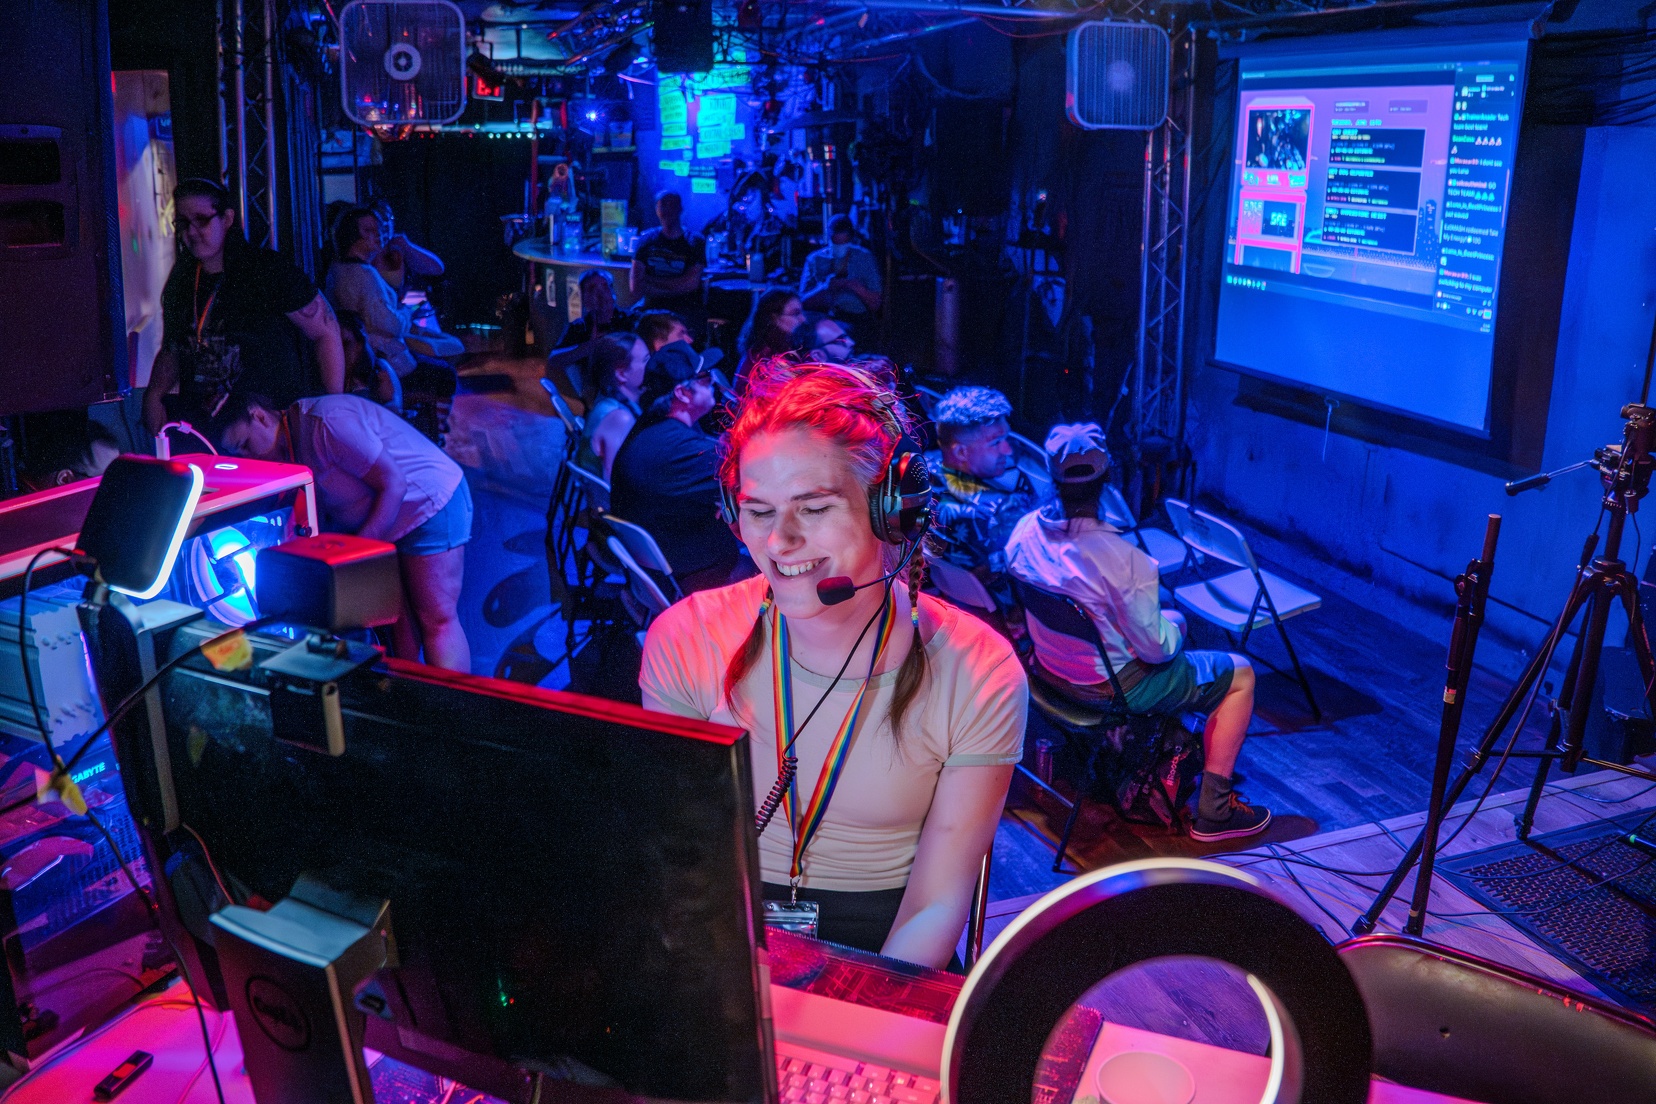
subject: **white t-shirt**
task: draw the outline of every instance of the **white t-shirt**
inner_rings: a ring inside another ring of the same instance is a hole
[[[1094,623],[1118,673],[1133,658],[1149,665],[1164,662],[1176,655],[1182,640],[1179,628],[1161,614],[1157,562],[1122,538],[1113,526],[1094,518],[1056,519],[1039,509],[1018,520],[1006,547],[1008,572],[1047,591],[1062,593],[1080,603]],[[1049,630],[1031,616],[1027,625],[1040,666],[1059,678],[1078,685],[1098,685],[1108,680],[1097,650],[1086,642]]]
[[[385,539],[393,542],[408,534],[447,505],[464,476],[459,466],[399,415],[357,395],[328,395],[298,400],[289,416],[295,460],[313,469],[325,529],[336,532],[357,533],[371,510],[378,493],[361,478],[383,454],[404,475],[407,485],[395,525]]]
[[[940,626],[926,645],[927,676],[905,719],[902,749],[893,744],[889,708],[898,671],[876,675],[866,698],[846,764],[823,821],[804,855],[802,886],[835,891],[887,890],[905,887],[940,773],[944,767],[1014,764],[1020,760],[1027,717],[1027,681],[1011,645],[981,622],[947,604],[922,595],[923,611]],[[734,709],[723,698],[724,672],[754,624],[767,583],[759,576],[728,587],[697,592],[667,610],[649,629],[640,681],[646,702],[665,711],[742,728],[749,732],[756,806],[768,794],[778,774],[769,630],[756,664],[733,691]],[[821,774],[829,744],[854,698],[863,673],[848,671],[795,744],[801,802],[807,802]],[[792,841],[789,825],[780,811],[759,840],[762,878],[775,885],[788,883]],[[792,664],[795,723],[801,723],[833,679]],[[900,623],[893,633],[912,631]]]

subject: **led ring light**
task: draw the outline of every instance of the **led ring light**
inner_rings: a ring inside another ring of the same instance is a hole
[[[1264,1006],[1271,1037],[1271,1070],[1261,1104],[1307,1101],[1316,1104],[1364,1104],[1369,1097],[1372,1043],[1367,1016],[1357,987],[1331,945],[1297,913],[1264,892],[1256,878],[1233,868],[1199,860],[1155,859],[1117,865],[1083,876],[1048,894],[1020,916],[995,940],[967,979],[947,1027],[942,1075],[944,1104],[1028,1104],[1042,1050],[1051,1029],[1096,982],[1145,960],[1180,955],[1218,959],[1242,970]]]

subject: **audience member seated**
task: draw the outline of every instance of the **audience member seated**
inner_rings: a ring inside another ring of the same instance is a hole
[[[840,214],[829,220],[830,245],[807,255],[798,294],[807,309],[821,311],[843,323],[864,341],[868,340],[869,320],[879,312],[883,300],[879,265],[872,252],[854,242],[854,225],[848,216]]]
[[[964,928],[983,856],[995,835],[1014,766],[1019,760],[1028,711],[1027,680],[1009,644],[971,616],[917,592],[923,568],[919,551],[898,583],[863,588],[847,602],[824,606],[815,590],[819,580],[840,574],[864,582],[896,569],[905,551],[873,533],[868,500],[902,438],[913,432],[893,394],[851,368],[770,363],[755,380],[737,413],[720,475],[737,508],[739,533],[763,575],[719,591],[694,594],[659,617],[649,630],[639,683],[645,708],[745,728],[750,734],[754,798],[759,803],[777,780],[785,740],[798,757],[796,788],[822,815],[798,817],[799,839],[787,812],[781,810],[758,838],[760,874],[765,898],[817,903],[821,938],[932,967],[948,965]],[[855,723],[837,772],[826,769],[835,729]],[[793,700],[793,722],[776,707],[777,686]]]
[[[855,352],[855,341],[841,324],[830,317],[822,316],[813,321],[808,321],[801,325],[794,335],[794,348],[807,362],[843,364],[851,361]]]
[[[373,204],[372,211],[378,222],[384,246],[373,259],[372,264],[400,300],[410,289],[410,278],[434,279],[443,275],[445,266],[437,255],[412,243],[404,234],[394,232],[394,216],[390,204],[382,199]]]
[[[675,580],[683,592],[724,585],[751,572],[751,564],[743,564],[737,540],[718,515],[718,441],[697,428],[697,422],[713,408],[715,397],[711,369],[688,343],[668,344],[648,359],[640,401],[643,413],[615,457],[612,472],[611,504],[614,515],[644,527],[656,540],[674,571]]]
[[[580,275],[577,282],[581,300],[582,316],[568,326],[562,338],[563,344],[547,355],[546,375],[567,398],[589,402],[594,392],[590,367],[587,363],[599,338],[607,334],[633,330],[633,319],[619,309],[611,275],[603,269],[590,269]],[[575,375],[569,373],[574,367]]]
[[[342,395],[300,400],[284,410],[256,394],[226,408],[214,426],[222,448],[227,454],[303,464],[313,469],[324,529],[392,543],[397,548],[404,590],[403,614],[393,629],[393,651],[400,659],[422,660],[431,665],[466,672],[470,670],[470,648],[456,612],[462,582],[464,547],[471,537],[472,497],[460,467],[398,414],[358,396]]]
[[[101,475],[121,450],[113,433],[105,426],[87,416],[83,410],[23,415],[24,439],[26,443],[20,477],[24,490],[31,492],[45,490]]]
[[[581,444],[576,459],[576,464],[609,482],[617,452],[632,429],[641,411],[638,402],[643,386],[649,351],[645,341],[633,334],[619,333],[602,336],[596,343],[591,362],[597,388],[596,401],[584,418]]]
[[[635,246],[629,277],[631,291],[647,310],[670,310],[685,318],[700,318],[703,313],[701,281],[705,266],[705,240],[699,235],[687,235],[682,226],[683,198],[676,192],[668,190],[658,193],[655,209],[660,225],[641,234]]]
[[[939,486],[933,531],[942,558],[977,575],[1006,615],[1016,609],[1005,577],[1005,544],[1020,517],[1051,499],[1052,489],[1045,472],[1030,472],[1016,466],[1009,436],[1010,403],[1002,393],[986,387],[967,385],[951,389],[937,404],[933,413],[940,448],[932,456],[932,467]]]
[[[328,272],[325,283],[329,300],[339,309],[351,311],[361,316],[373,351],[388,362],[400,378],[405,391],[415,391],[449,398],[458,388],[454,369],[442,360],[420,356],[406,344],[415,308],[403,306],[399,297],[372,264],[383,250],[379,220],[369,209],[359,207],[346,210],[334,227],[334,243],[338,258]]]
[[[637,334],[648,345],[648,351],[652,354],[665,345],[680,341],[692,344],[693,336],[684,318],[669,310],[649,310],[638,316],[635,329]]]
[[[739,365],[732,387],[739,397],[744,390],[747,378],[757,363],[792,351],[795,333],[806,320],[800,298],[787,289],[775,288],[760,294],[738,340]]]
[[[144,397],[143,420],[151,436],[170,420],[182,419],[204,426],[237,393],[260,393],[285,404],[305,396],[344,390],[344,360],[334,310],[308,277],[277,252],[251,246],[236,223],[236,211],[225,188],[210,180],[186,179],[173,192],[178,237],[184,248],[173,267],[162,292],[163,338]]]
[[[346,366],[346,392],[364,397],[398,411],[402,409],[401,381],[388,362],[373,352],[362,318],[353,311],[337,311]]]
[[[1045,590],[1064,594],[1079,603],[1097,627],[1130,709],[1145,714],[1206,713],[1203,741],[1205,765],[1192,838],[1208,841],[1251,835],[1263,830],[1272,819],[1269,810],[1245,803],[1232,787],[1234,768],[1252,713],[1255,679],[1250,663],[1240,655],[1184,649],[1184,619],[1160,609],[1157,564],[1099,517],[1099,499],[1110,464],[1101,427],[1090,424],[1055,426],[1045,443],[1058,500],[1021,518],[1007,545],[1008,570],[1018,578]],[[1086,704],[1109,702],[1113,694],[1103,662],[1092,645],[1047,630],[1031,617],[1028,624],[1037,667],[1057,689]]]

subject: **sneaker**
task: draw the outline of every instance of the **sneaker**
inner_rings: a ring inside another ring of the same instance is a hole
[[[1215,841],[1252,835],[1262,831],[1271,823],[1272,815],[1268,809],[1248,805],[1234,792],[1229,795],[1229,815],[1223,820],[1212,820],[1199,816],[1190,829],[1191,838],[1201,841]]]

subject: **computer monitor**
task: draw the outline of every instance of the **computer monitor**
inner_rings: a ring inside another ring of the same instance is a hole
[[[294,894],[302,875],[330,891],[388,903],[391,960],[355,1003],[382,1013],[366,1015],[368,1046],[507,1099],[530,1097],[534,1073],[609,1085],[631,1094],[685,1101],[774,1101],[765,985],[755,944],[763,942],[752,783],[743,733],[600,700],[382,659],[339,682],[345,745],[340,756],[281,741],[273,734],[268,680],[258,665],[294,644],[291,638],[255,632],[251,668],[221,671],[197,655],[160,682],[156,739],[143,710],[133,710],[115,734],[123,775],[158,877],[156,891],[197,990],[220,1007],[236,1004],[210,943],[225,941],[196,903],[220,881],[239,902],[261,908]],[[121,609],[107,607],[84,614],[106,700],[143,667],[132,658],[144,642],[122,627]],[[195,646],[224,628],[203,617],[156,636],[157,663]],[[163,832],[168,793],[180,828]],[[204,871],[196,836],[212,862]]]

